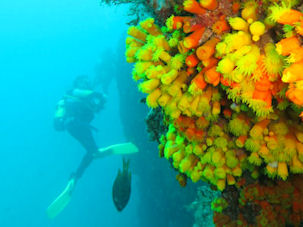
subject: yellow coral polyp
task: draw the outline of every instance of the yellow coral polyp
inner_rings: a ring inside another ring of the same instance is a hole
[[[160,29],[157,25],[154,24],[154,18],[149,18],[145,20],[141,22],[140,21],[140,26],[144,29],[150,34],[154,36],[161,35],[162,33]]]
[[[134,69],[138,74],[142,74],[150,67],[154,65],[150,62],[137,62],[134,67]]]
[[[229,23],[234,30],[239,30],[247,32],[248,30],[248,24],[243,18],[239,17],[233,17],[229,18]]]
[[[160,35],[156,37],[153,40],[153,44],[154,44],[156,48],[162,48],[167,51],[171,50],[170,49],[170,48],[169,44],[163,35]]]
[[[199,171],[194,170],[194,171],[191,172],[190,177],[191,179],[194,183],[199,181],[201,178],[202,173]]]
[[[244,18],[248,23],[252,23],[253,21],[257,20],[257,12],[258,4],[253,0],[249,0],[251,1],[247,1],[244,5],[244,8],[241,13],[242,18]]]
[[[235,65],[233,61],[228,57],[224,57],[218,64],[217,68],[216,68],[218,72],[222,73],[223,74],[230,74],[234,69]]]
[[[180,170],[182,173],[187,171],[192,168],[193,168],[193,164],[194,164],[196,159],[194,155],[189,155],[187,156],[181,161],[180,166]]]
[[[177,107],[177,105],[176,100],[172,99],[165,107],[166,107],[165,109],[165,113],[170,117],[172,118],[170,119],[175,119],[179,117],[181,113],[181,112]]]
[[[216,185],[217,185],[218,190],[223,191],[225,189],[226,185],[226,180],[225,179],[222,179],[218,180]]]
[[[232,120],[231,120],[228,125],[230,131],[233,135],[238,136],[245,135],[247,134],[249,129],[249,125],[245,123],[245,121],[241,119],[237,118],[236,118]]]
[[[236,63],[237,69],[237,71],[246,75],[249,75],[253,73],[256,69],[258,65],[257,64],[257,60],[259,59],[260,55],[260,50],[256,45],[252,45],[251,51],[246,54],[246,55],[241,57]]]
[[[128,35],[132,36],[137,39],[143,42],[146,42],[147,34],[142,31],[137,27],[133,26],[129,27],[129,28],[127,32]]]
[[[255,140],[251,138],[250,138],[246,140],[245,144],[245,148],[249,151],[254,152],[258,152],[260,149],[260,145],[258,140]]]
[[[279,55],[276,50],[274,44],[271,43],[267,43],[265,47],[265,51],[266,55],[264,61],[264,65],[266,69],[266,71],[270,74],[279,74],[283,71],[284,63],[282,56]],[[302,58],[303,60],[303,55]]]
[[[203,151],[201,147],[199,147],[201,146],[197,144],[194,146],[193,153],[198,156],[199,156],[203,154]]]
[[[185,152],[182,150],[178,150],[180,151],[175,152],[172,156],[174,162],[179,163],[183,160],[185,156]]]
[[[225,158],[222,152],[218,151],[214,151],[212,154],[211,158],[212,162],[212,164],[216,166],[216,167],[220,167],[224,165],[225,163]]]
[[[288,171],[287,164],[284,162],[279,162],[278,165],[278,169],[277,173],[279,177],[280,176],[283,180],[286,180],[288,175]]]
[[[213,166],[207,165],[203,171],[202,174],[203,178],[204,176],[207,180],[211,181],[210,180],[214,179],[214,172],[215,168]]]
[[[252,152],[248,159],[250,163],[255,164],[253,165],[260,166],[262,163],[262,161],[257,152],[253,152],[253,154]]]
[[[158,100],[159,105],[162,107],[166,106],[171,99],[171,96],[169,94],[165,93],[163,93]]]
[[[226,172],[224,168],[220,167],[215,169],[214,174],[217,179],[225,179],[226,177]]]
[[[128,57],[134,57],[139,49],[141,48],[137,47],[128,47],[126,50],[125,55]]]
[[[153,61],[156,61],[154,62],[161,60],[167,63],[169,63],[171,59],[171,57],[169,53],[163,49],[161,48],[162,49],[158,49],[155,53],[154,51],[153,58],[152,57]]]
[[[144,44],[143,42],[132,37],[127,37],[126,40],[126,45],[133,47],[140,47],[144,45]]]
[[[182,111],[185,111],[188,107],[189,109],[190,103],[191,103],[193,98],[192,96],[188,94],[184,94],[180,100],[178,104],[178,108]]]
[[[214,146],[218,148],[222,148],[222,150],[227,150],[227,146],[228,142],[226,139],[227,138],[221,137],[219,137],[215,139],[214,142]]]
[[[242,175],[242,170],[240,166],[239,165],[237,166],[236,167],[232,169],[232,172],[233,176],[234,176],[238,177]]]
[[[160,89],[158,89],[160,88],[156,89],[151,93],[147,96],[146,101],[147,105],[152,108],[156,108],[158,105],[157,99],[158,101],[158,99],[161,95],[162,94]]]
[[[226,158],[226,165],[230,168],[234,168],[238,165],[239,161],[235,156],[231,155],[227,155]]]
[[[148,80],[143,82],[139,85],[139,90],[144,93],[150,93],[160,85],[160,80],[158,79],[150,79],[152,80]]]
[[[226,43],[225,53],[230,53],[234,51],[239,49],[244,46],[249,45],[252,43],[251,35],[249,33],[241,31],[239,31],[239,32],[231,34],[226,35],[225,40],[224,38],[224,43]],[[217,45],[216,49],[217,51],[220,47],[220,46],[218,47]],[[220,51],[219,52],[220,54]]]
[[[172,141],[168,141],[165,145],[164,152],[164,157],[167,159],[169,159],[173,154],[179,150],[179,146]]]
[[[153,58],[153,52],[151,47],[150,46],[146,46],[141,48],[136,52],[136,57],[138,60],[145,61],[151,61]]]
[[[290,169],[293,173],[303,173],[303,165],[302,161],[299,160],[297,156],[293,156]]]
[[[180,70],[184,64],[185,62],[185,56],[181,54],[179,54],[175,55],[175,56],[171,58],[170,65],[173,68],[177,70]]]
[[[252,23],[249,28],[251,33],[253,36],[252,38],[255,42],[259,40],[261,35],[263,35],[265,32],[265,27],[264,23],[263,23],[260,21],[256,21]]]
[[[178,71],[174,69],[171,70],[167,73],[162,75],[161,77],[161,81],[163,84],[167,84],[167,85],[172,83],[172,81],[173,81],[177,78],[178,74]]]
[[[228,185],[234,185],[236,182],[236,180],[232,175],[228,174],[227,175],[227,181]]]

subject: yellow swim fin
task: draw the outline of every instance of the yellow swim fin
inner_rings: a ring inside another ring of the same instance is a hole
[[[75,185],[75,180],[73,177],[68,183],[66,187],[62,193],[51,203],[47,209],[47,213],[48,217],[52,219],[54,218],[63,211],[63,209],[67,206],[70,201],[73,189],[74,189]]]
[[[117,144],[109,146],[104,148],[100,148],[98,153],[96,155],[95,153],[95,158],[103,158],[103,157],[115,154],[123,154],[121,155],[128,154],[136,153],[139,151],[137,147],[133,143],[129,142],[127,143]]]

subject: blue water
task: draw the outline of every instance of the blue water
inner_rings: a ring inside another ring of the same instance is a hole
[[[75,170],[84,154],[83,148],[65,132],[56,132],[52,126],[53,115],[56,104],[66,90],[70,88],[73,80],[78,74],[86,74],[93,78],[95,65],[99,57],[103,57],[106,48],[115,49],[120,38],[126,34],[126,8],[122,7],[117,8],[100,6],[98,1],[44,0],[0,0],[0,101],[1,105],[0,120],[0,227],[40,227],[53,226],[58,227],[139,226],[136,207],[137,201],[136,177],[133,178],[132,193],[129,204],[121,214],[117,212],[112,201],[111,188],[118,169],[122,164],[121,157],[110,157],[93,162],[79,182],[73,194],[71,203],[66,208],[55,220],[49,220],[45,212],[48,205],[59,194],[66,184],[71,172]],[[118,110],[118,95],[115,80],[110,85],[106,108],[98,115],[93,124],[100,129],[96,136],[98,145],[104,146],[125,141],[122,131]]]

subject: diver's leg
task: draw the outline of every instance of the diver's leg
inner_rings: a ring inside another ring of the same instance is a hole
[[[79,141],[81,145],[85,148],[86,152],[85,156],[83,158],[78,168],[74,174],[72,176],[77,178],[75,179],[79,179],[83,174],[86,169],[90,164],[93,159],[93,154],[97,152],[98,150],[97,146],[93,137],[91,129],[89,125],[87,124],[83,124],[76,121],[72,121],[74,122],[70,122],[70,123],[67,127],[68,132],[78,141]]]
[[[75,120],[74,120],[67,125],[67,129],[71,136],[75,138],[86,150],[87,152],[92,153],[97,152],[98,148],[96,143],[93,137],[92,131],[90,125],[85,123],[79,122]]]
[[[84,157],[83,157],[79,166],[73,176],[77,179],[81,178],[84,172],[88,166],[89,166],[93,159],[93,155],[90,153],[86,153]]]

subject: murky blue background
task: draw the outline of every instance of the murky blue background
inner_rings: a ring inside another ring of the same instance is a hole
[[[138,226],[136,210],[136,177],[133,178],[133,190],[129,204],[121,214],[117,212],[112,201],[111,188],[118,169],[122,164],[121,157],[109,157],[105,159],[96,161],[92,164],[78,183],[71,202],[61,215],[54,220],[49,220],[45,212],[47,207],[51,202],[64,188],[71,173],[76,168],[84,154],[83,148],[65,132],[56,132],[53,128],[52,121],[56,103],[71,85],[74,78],[80,74],[86,74],[93,78],[95,63],[108,47],[115,49],[121,36],[125,36],[126,28],[126,7],[110,7],[100,6],[98,1],[57,0],[0,0],[0,101],[1,105],[0,122],[0,226],[7,227],[41,227],[52,226],[61,227]],[[104,146],[125,141],[119,120],[117,87],[114,80],[110,86],[106,107],[94,121],[94,125],[100,129],[96,136],[99,145]]]

